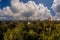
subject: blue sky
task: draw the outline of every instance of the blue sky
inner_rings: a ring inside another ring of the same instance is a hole
[[[55,13],[51,7],[54,0],[32,0],[35,1],[37,5],[41,3],[45,6],[50,10],[52,15],[53,15],[54,17]],[[7,7],[5,6],[10,6],[10,4],[11,0],[2,0],[0,3],[0,8]],[[30,0],[20,0],[25,3],[29,1]]]

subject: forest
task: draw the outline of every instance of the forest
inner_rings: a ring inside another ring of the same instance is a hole
[[[0,40],[60,40],[60,21],[0,21]]]

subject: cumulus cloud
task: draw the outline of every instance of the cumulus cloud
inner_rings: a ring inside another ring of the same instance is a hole
[[[55,11],[56,15],[54,18],[58,19],[56,20],[60,19],[60,0],[54,0],[52,7],[53,10]]]
[[[50,13],[50,9],[49,11],[47,7],[44,7],[44,5],[40,4],[38,5],[36,6],[38,6],[36,11],[35,9],[34,15],[30,17],[33,19],[37,19],[44,20],[49,18],[47,17],[52,17]]]
[[[29,1],[26,3],[21,2],[18,0],[11,0],[11,6],[6,6],[8,7],[3,8],[3,10],[0,10],[0,17],[2,15],[3,16],[7,16],[12,17],[9,19],[13,18],[11,19],[16,19],[21,20],[26,19],[26,17],[29,19],[35,20],[36,19],[44,20],[49,18],[47,17],[52,17],[50,13],[50,10],[42,4],[37,5],[34,1]]]

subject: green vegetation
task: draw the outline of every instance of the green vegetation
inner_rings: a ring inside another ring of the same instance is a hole
[[[60,40],[60,21],[30,21],[29,25],[27,21],[0,21],[0,40]]]

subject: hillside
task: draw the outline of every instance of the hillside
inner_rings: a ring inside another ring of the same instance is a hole
[[[60,21],[28,21],[30,22],[24,21],[0,21],[0,40],[60,40]]]

